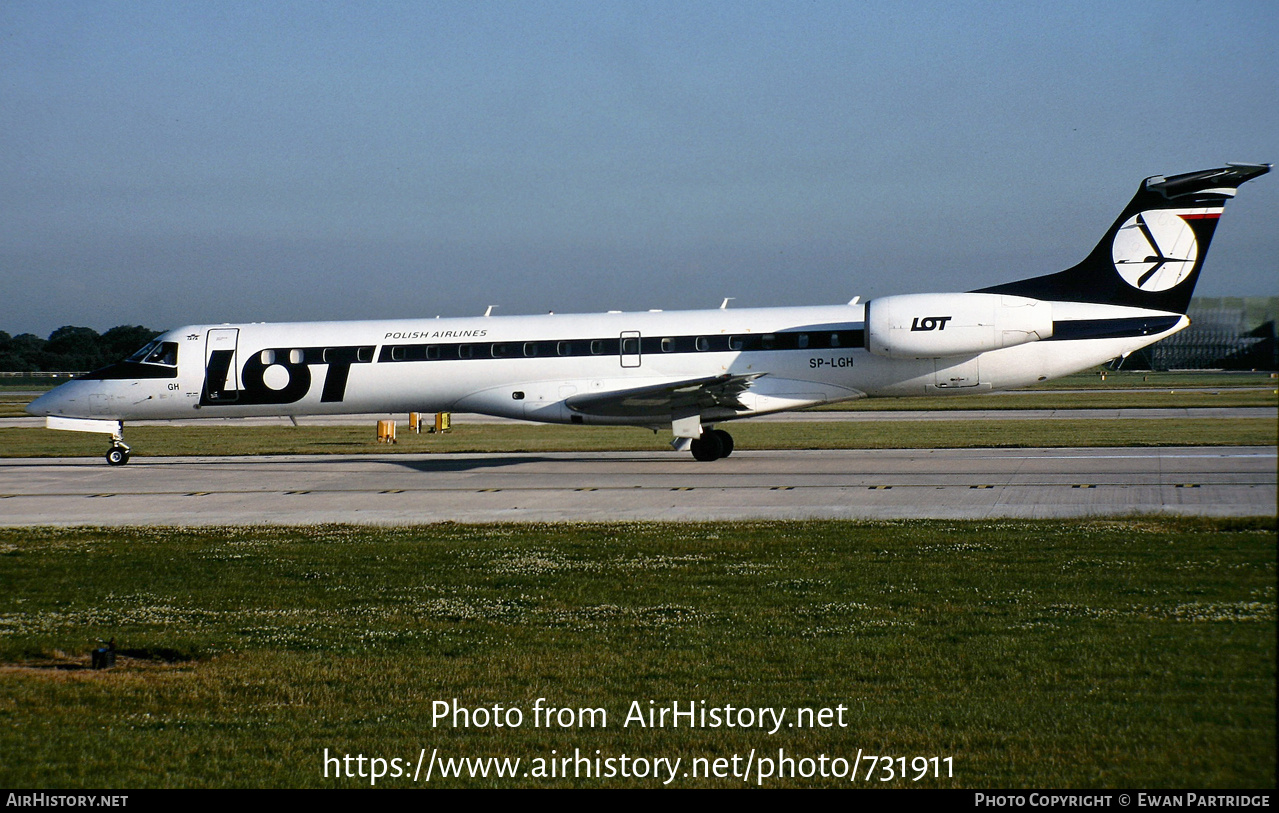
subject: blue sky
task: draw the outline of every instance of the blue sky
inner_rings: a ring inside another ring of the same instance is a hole
[[[1234,161],[1279,161],[1279,11],[1271,3],[1189,2],[1031,4],[758,2],[76,3],[5,1],[0,15],[0,330],[46,334],[60,325],[174,327],[187,323],[470,315],[497,304],[499,314],[716,306],[727,295],[739,306],[825,304],[900,292],[968,289],[1062,269],[1086,255],[1146,175],[1186,172]],[[1279,174],[1248,183],[1224,216],[1197,294],[1279,295]]]

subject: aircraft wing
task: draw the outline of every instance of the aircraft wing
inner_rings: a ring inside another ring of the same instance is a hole
[[[604,393],[586,393],[570,396],[565,403],[574,412],[605,417],[655,417],[681,413],[700,412],[716,407],[741,411],[748,410],[737,397],[750,388],[753,381],[766,373],[745,375],[724,374]]]

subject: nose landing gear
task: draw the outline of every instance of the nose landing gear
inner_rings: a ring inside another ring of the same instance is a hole
[[[695,459],[699,461],[711,461],[730,456],[734,448],[734,442],[732,437],[728,432],[718,429],[704,429],[701,437],[691,441],[690,449]]]
[[[77,418],[49,415],[46,418],[46,425],[48,429],[106,434],[110,437],[111,445],[105,456],[107,463],[113,466],[120,466],[127,463],[131,455],[131,449],[123,440],[123,421],[116,420]]]
[[[111,446],[104,457],[110,466],[122,466],[128,463],[131,455],[131,449],[123,440],[123,422],[119,422],[111,435]]]
[[[107,452],[105,456],[107,463],[113,466],[121,466],[126,464],[129,460],[131,455],[131,448],[119,440],[113,440],[112,446]]]

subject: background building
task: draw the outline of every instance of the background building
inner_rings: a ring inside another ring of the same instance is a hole
[[[1192,300],[1188,314],[1191,320],[1190,327],[1162,341],[1134,353],[1122,363],[1121,369],[1146,369],[1155,370],[1188,369],[1279,370],[1279,354],[1276,343],[1276,321],[1279,316],[1279,297],[1229,297],[1209,298],[1197,297]]]

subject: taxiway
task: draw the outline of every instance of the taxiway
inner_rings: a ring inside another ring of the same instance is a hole
[[[0,525],[207,525],[343,523],[404,524],[439,522],[917,518],[1071,517],[1158,514],[1225,516],[1276,514],[1276,449],[1272,447],[1145,448],[745,451],[712,463],[699,463],[678,452],[389,455],[136,458],[127,466],[113,469],[96,458],[0,459]]]

